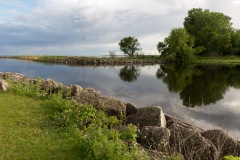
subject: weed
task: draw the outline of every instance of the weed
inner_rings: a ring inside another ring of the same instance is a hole
[[[225,156],[224,159],[227,160],[240,160],[240,157],[229,156]]]

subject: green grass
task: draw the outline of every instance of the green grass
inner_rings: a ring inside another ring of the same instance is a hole
[[[240,160],[240,157],[229,156],[225,156],[224,159],[225,160]]]
[[[103,111],[98,111],[89,105],[78,105],[68,98],[66,99],[62,98],[62,92],[55,94],[48,94],[40,89],[40,80],[39,78],[36,84],[28,83],[13,83],[9,82],[10,86],[10,91],[4,92],[0,91],[0,160],[25,159],[78,159],[89,160],[94,159],[99,160],[104,159],[108,160],[115,159],[127,160],[140,159],[149,159],[145,151],[136,147],[137,130],[136,126],[130,125],[123,131],[120,132],[113,127],[120,127],[123,122],[115,117],[108,117]],[[132,146],[128,146],[128,144],[133,144]]]
[[[112,60],[120,60],[118,61],[125,60],[130,60],[134,59],[141,60],[160,60],[159,55],[139,55],[132,57],[113,57],[115,58],[109,57],[104,57],[98,58],[100,57],[95,57],[77,56],[61,56],[47,55],[41,56],[35,55],[37,56],[28,55],[24,55],[26,56],[11,56],[11,58],[16,59],[25,60],[29,60],[41,62],[54,62],[54,60],[58,59],[67,60],[71,59],[72,60],[93,60],[102,59],[111,61]]]
[[[226,56],[224,57],[197,57],[195,61],[194,59],[194,63],[201,64],[240,64],[240,57],[236,56]]]
[[[69,137],[58,129],[53,127],[50,123],[49,117],[52,113],[52,108],[47,108],[50,106],[45,106],[42,100],[39,100],[24,96],[16,95],[9,93],[5,93],[1,92],[0,95],[0,125],[0,159],[8,160],[13,159],[76,159],[77,155],[73,149],[73,146]]]

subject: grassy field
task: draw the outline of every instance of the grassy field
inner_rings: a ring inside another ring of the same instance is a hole
[[[122,122],[115,117],[108,117],[103,111],[98,111],[89,105],[79,105],[75,103],[70,99],[62,98],[62,93],[54,94],[48,94],[39,88],[40,81],[39,79],[36,85],[25,83],[10,83],[10,90],[6,92],[0,91],[0,160],[6,160],[19,159],[23,160],[34,159],[52,159],[57,160],[62,159],[73,160],[77,159],[88,160],[94,159],[99,160],[104,159],[109,160],[117,158],[124,160],[144,159],[144,160],[149,158],[144,150],[138,148],[133,146],[129,147],[125,142],[136,143],[137,131],[137,126],[129,125],[124,131],[120,132],[113,127],[116,126],[121,126]]]
[[[194,61],[194,63],[201,64],[240,64],[240,57],[236,56],[228,56],[224,57],[197,57]]]
[[[57,128],[52,127],[48,117],[52,114],[53,110],[44,104],[42,100],[37,100],[29,97],[0,92],[0,130],[0,159],[6,160],[15,159],[77,159],[77,154],[73,148],[73,144],[67,135],[62,132]]]

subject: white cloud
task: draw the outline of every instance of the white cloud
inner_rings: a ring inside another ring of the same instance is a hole
[[[0,17],[0,36],[3,38],[0,41],[0,48],[10,48],[3,51],[6,53],[13,53],[11,47],[15,47],[19,45],[32,48],[37,48],[38,51],[47,52],[47,48],[53,48],[56,54],[60,53],[67,54],[71,52],[85,54],[92,52],[95,50],[97,54],[105,54],[109,50],[119,50],[117,43],[123,36],[134,36],[139,39],[144,52],[148,52],[152,53],[156,52],[156,46],[157,42],[163,40],[168,34],[173,27],[181,27],[185,17],[187,16],[187,11],[194,7],[209,8],[221,12],[225,12],[234,17],[233,20],[235,26],[238,25],[237,19],[239,4],[236,4],[234,0],[232,2],[225,0],[221,0],[217,3],[212,0],[172,0],[168,1],[162,0],[101,0],[50,0],[34,1],[30,4],[26,5],[28,8],[23,8],[24,4],[17,1],[12,0],[7,3],[0,0],[0,4],[4,5],[12,6],[9,11],[13,17],[6,20]],[[88,45],[93,47],[88,47],[89,51],[87,50],[82,51],[83,45]],[[115,47],[107,48],[108,44],[115,44]],[[65,46],[65,51],[61,50],[59,46]],[[18,52],[24,54],[25,50],[18,50]],[[32,49],[33,55],[37,51]],[[74,52],[70,48],[75,48]],[[94,44],[101,44],[100,46]],[[229,9],[231,7],[234,9]]]

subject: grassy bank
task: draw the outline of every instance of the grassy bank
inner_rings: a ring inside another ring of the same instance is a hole
[[[222,57],[197,57],[194,61],[194,63],[201,64],[240,64],[240,57],[236,56],[226,56]]]
[[[0,158],[5,160],[10,159],[73,159],[77,158],[77,154],[73,148],[73,143],[71,143],[70,137],[59,131],[59,129],[52,127],[49,123],[49,117],[52,113],[53,110],[44,104],[42,100],[33,99],[29,97],[17,95],[10,93],[0,93],[0,102],[1,100],[0,109],[0,125],[1,123],[0,132]]]
[[[113,127],[117,126],[121,126],[121,121],[114,117],[109,117],[103,112],[95,110],[92,106],[87,105],[78,105],[71,100],[63,99],[61,94],[47,94],[39,89],[36,85],[30,85],[25,83],[13,84],[12,82],[10,90],[6,92],[0,91],[0,117],[0,159],[8,160],[13,159],[114,159],[117,157],[120,159],[148,159],[148,157],[144,150],[138,148],[134,145],[126,145],[128,144],[136,144],[136,126],[130,125],[120,132]]]
[[[97,57],[79,56],[58,56],[50,55],[38,56],[26,55],[24,56],[0,56],[0,58],[8,58],[24,60],[28,60],[40,62],[47,62],[51,63],[58,62],[71,62],[76,63],[100,61],[111,62],[117,62],[132,61],[136,60],[141,61],[149,61],[147,62],[155,61],[159,61],[159,55],[140,55],[132,57],[117,57],[109,57],[111,56]]]
[[[116,64],[116,65],[121,64],[125,64],[124,62],[130,61],[134,61],[138,63],[141,61],[151,65],[151,61],[154,64],[158,64],[164,62],[164,63],[168,62],[167,60],[163,59],[158,55],[141,55],[135,56],[131,58],[132,57],[97,57],[77,56],[55,56],[51,55],[47,56],[48,55],[42,56],[33,56],[29,55],[31,56],[0,56],[0,58],[10,58],[14,59],[27,60],[39,62],[55,63],[72,64],[77,64],[81,65],[86,64],[104,64],[108,65],[109,64],[113,65]],[[197,56],[192,62],[192,63],[201,64],[240,64],[240,57],[238,56],[225,56],[219,57],[221,56],[215,57],[211,57]]]
[[[130,60],[134,59],[143,60],[159,60],[159,55],[140,55],[132,57],[123,56],[117,57],[119,56],[114,57],[108,56],[99,57],[89,56],[62,56],[48,55],[40,56],[25,55],[21,56],[10,56],[11,58],[25,60],[43,61],[49,61],[57,59],[77,59],[75,60],[80,59],[104,59],[108,60],[115,59],[124,60],[128,59]]]

